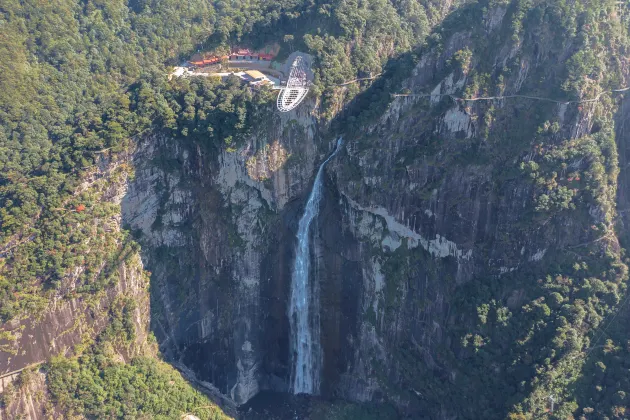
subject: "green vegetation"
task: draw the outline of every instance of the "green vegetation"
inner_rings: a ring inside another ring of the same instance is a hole
[[[112,188],[121,188],[132,169],[125,163],[102,173],[102,167],[132,146],[136,137],[151,128],[194,139],[211,148],[236,146],[250,131],[254,112],[260,115],[269,99],[268,92],[253,93],[235,80],[220,81],[204,79],[167,81],[161,62],[174,55],[174,44],[190,48],[190,38],[185,42],[177,38],[159,41],[149,30],[159,16],[130,13],[123,5],[105,4],[83,10],[90,16],[78,21],[64,7],[41,10],[27,4],[16,10],[7,23],[17,34],[44,31],[55,46],[50,52],[40,45],[16,39],[10,50],[22,51],[22,58],[0,57],[3,65],[19,60],[22,67],[2,69],[3,74],[23,79],[5,81],[12,100],[3,101],[0,116],[0,255],[4,258],[0,271],[0,319],[5,320],[24,313],[37,314],[47,306],[47,293],[59,293],[64,279],[77,267],[82,267],[73,295],[98,291],[115,282],[118,264],[136,248],[124,234],[108,227],[109,220],[120,211],[119,206],[101,198]],[[135,43],[122,42],[127,35],[116,28],[123,23],[134,36]],[[175,27],[175,36],[188,37],[188,27]],[[191,7],[191,19],[202,12]],[[94,34],[94,38],[80,37],[83,33]],[[95,24],[102,33],[96,37]],[[163,48],[171,54],[161,55]]]
[[[223,82],[217,78],[209,78],[175,79],[168,84],[163,80],[142,80],[134,94],[132,101],[138,114],[148,121],[152,121],[156,127],[175,137],[183,138],[211,149],[215,153],[224,148],[229,151],[239,146],[252,132],[253,127],[272,109],[273,95],[271,90],[253,91],[241,83],[237,77],[230,77]]]
[[[63,278],[76,266],[85,267],[80,276],[80,290],[94,290],[103,287],[115,273],[114,264],[128,253],[125,238],[106,228],[106,221],[120,210],[100,198],[108,186],[99,181],[83,189],[80,181],[99,176],[98,165],[129,146],[134,135],[147,128],[146,122],[138,118],[130,107],[128,86],[143,73],[163,68],[161,62],[176,55],[180,48],[190,48],[209,17],[207,7],[198,1],[186,11],[197,23],[186,24],[174,2],[155,10],[129,10],[123,3],[61,1],[43,4],[27,1],[6,3],[0,22],[4,32],[0,46],[0,181],[0,255],[4,260],[0,273],[0,319],[5,320],[26,312],[37,313],[48,304],[43,289],[59,287]],[[119,167],[117,171],[123,179],[129,168]],[[171,33],[168,39],[159,33],[165,29]],[[173,22],[174,27],[165,27],[164,22]]]
[[[124,189],[127,178],[134,174],[127,156],[137,139],[153,130],[205,148],[214,157],[221,150],[233,151],[249,136],[257,120],[271,109],[270,91],[252,91],[231,78],[223,82],[211,79],[166,79],[167,64],[174,64],[200,47],[214,47],[228,44],[279,41],[288,49],[300,47],[316,56],[316,94],[355,76],[379,72],[388,57],[411,48],[444,13],[438,0],[421,4],[412,1],[324,2],[313,3],[300,0],[187,2],[185,6],[172,0],[119,2],[61,0],[44,4],[30,0],[5,3],[0,20],[0,212],[0,320],[4,322],[21,317],[39,318],[53,298],[93,298],[117,283],[120,265],[137,255],[138,246],[128,233],[118,230],[119,205],[110,200]],[[111,322],[93,347],[75,357],[54,359],[47,376],[54,402],[67,413],[96,417],[173,417],[189,411],[203,418],[218,418],[201,395],[191,390],[173,370],[151,358],[137,357],[129,363],[122,362],[117,351],[130,346],[135,336],[130,317],[134,302],[120,300],[109,315]],[[333,94],[328,94],[325,109],[334,109]],[[3,340],[11,342],[15,336],[2,331]],[[0,350],[15,352],[10,343]]]
[[[288,55],[287,50],[303,50],[315,56],[315,80],[313,92],[322,98],[323,118],[332,118],[341,107],[361,90],[360,84],[351,84],[342,89],[334,86],[355,79],[381,73],[389,59],[408,51],[424,40],[431,27],[439,22],[448,10],[440,0],[377,0],[355,1],[323,0],[315,2],[296,0],[285,0],[274,2],[267,2],[260,0],[250,0],[233,4],[226,1],[217,2],[217,9],[230,17],[218,19],[216,34],[208,39],[206,46],[210,47],[231,42],[245,42],[258,46],[277,41],[285,50],[280,56]],[[455,1],[453,7],[461,2]]]
[[[432,31],[446,12],[439,0],[306,1],[302,0],[192,1],[185,4],[172,0],[119,2],[58,0],[50,3],[11,0],[3,6],[0,24],[0,321],[40,314],[56,298],[92,297],[118,282],[118,267],[138,252],[138,245],[115,225],[120,208],[108,198],[121,191],[133,171],[125,159],[137,139],[153,130],[204,148],[213,157],[223,150],[233,153],[272,107],[271,91],[253,91],[233,79],[166,79],[167,67],[201,47],[279,42],[285,50],[302,49],[316,57],[314,94],[322,97],[322,119],[331,118],[352,98],[352,105],[332,125],[332,131],[363,134],[362,129],[378,120],[424,53],[445,51],[454,32],[470,33],[471,45],[457,49],[438,75],[466,75],[468,81],[458,94],[468,97],[498,94],[527,67],[531,72],[520,92],[565,100],[591,99],[622,84],[629,48],[627,12],[613,0],[550,0],[478,1],[461,8]],[[615,201],[619,166],[614,135],[614,101],[604,94],[600,102],[569,106],[565,115],[593,114],[593,127],[570,139],[551,104],[519,104],[506,109],[487,102],[468,106],[477,115],[478,136],[445,143],[431,134],[423,145],[406,151],[394,168],[402,173],[414,159],[447,151],[444,160],[427,157],[439,169],[424,192],[428,194],[455,166],[493,164],[494,192],[520,187],[531,193],[531,202],[510,234],[552,231],[559,236],[568,229],[581,229],[582,242],[563,249],[547,250],[546,263],[497,278],[490,273],[458,286],[451,275],[443,276],[445,290],[453,292],[451,305],[471,321],[456,323],[451,332],[452,348],[440,348],[439,366],[456,366],[458,376],[435,375],[414,340],[397,343],[395,355],[404,389],[391,389],[385,367],[374,367],[384,388],[407,399],[419,398],[435,413],[445,404],[464,418],[549,418],[547,396],[556,396],[554,417],[627,418],[630,384],[627,331],[608,327],[627,297],[627,260],[617,241]],[[76,357],[53,359],[47,375],[53,401],[67,414],[96,418],[127,417],[173,418],[189,411],[202,418],[224,418],[220,412],[167,365],[142,355],[125,362],[121,354],[134,342],[133,302],[122,298],[112,309],[110,324],[92,347]],[[440,271],[422,251],[407,252],[405,246],[382,261],[388,280],[383,295],[384,315],[372,312],[365,315],[376,328],[393,322],[409,279]],[[497,36],[490,37],[485,28],[488,11],[500,4],[507,12]],[[333,416],[346,418],[390,415],[341,405]],[[361,95],[361,84],[335,87],[342,82],[383,72]],[[498,65],[494,60],[506,42],[522,51]],[[447,97],[426,114],[436,116],[455,104]],[[532,59],[543,48],[550,66],[535,66]],[[351,162],[353,180],[361,180],[361,168]],[[499,238],[501,245],[510,250],[515,238]],[[2,330],[0,339],[12,342],[17,336]],[[509,302],[513,291],[523,291],[519,302]],[[413,304],[428,305],[428,296]],[[0,351],[16,352],[9,344]],[[615,322],[628,319],[625,312]],[[229,238],[238,245],[238,235]]]
[[[437,0],[420,4],[412,1],[320,2],[316,5],[301,0],[229,2],[191,2],[185,7],[174,1],[124,3],[62,0],[45,6],[33,1],[8,3],[0,20],[4,32],[0,49],[0,171],[0,256],[5,259],[0,271],[0,319],[5,320],[30,311],[39,312],[48,304],[43,290],[58,290],[73,268],[83,266],[80,292],[100,290],[115,279],[115,263],[125,256],[127,240],[116,232],[100,232],[104,220],[119,211],[90,190],[75,194],[83,179],[101,175],[99,167],[131,148],[136,138],[151,129],[160,129],[211,146],[234,150],[249,131],[271,97],[268,92],[253,93],[232,79],[223,84],[212,80],[165,80],[165,65],[187,56],[199,45],[212,46],[240,43],[290,42],[284,47],[305,49],[316,56],[316,93],[324,93],[324,108],[330,117],[339,104],[333,85],[349,79],[379,72],[389,57],[408,50],[423,38],[445,11]],[[130,168],[120,168],[121,183],[130,172]],[[96,235],[103,238],[96,247],[89,240]],[[353,86],[347,99],[359,91]]]
[[[452,71],[456,81],[465,73],[467,82],[456,94],[463,97],[501,95],[527,69],[525,82],[516,93],[569,101],[600,97],[600,101],[567,105],[559,118],[558,105],[535,101],[455,103],[448,97],[430,109],[420,99],[410,115],[402,115],[390,132],[375,130],[388,140],[401,138],[397,160],[409,171],[429,163],[432,183],[419,192],[428,196],[454,173],[473,176],[491,167],[492,179],[483,186],[501,200],[525,200],[526,205],[508,226],[500,226],[492,245],[493,257],[505,255],[505,264],[515,259],[522,262],[516,270],[497,276],[496,272],[481,273],[465,285],[455,287],[448,282],[448,261],[438,268],[439,297],[452,292],[449,302],[459,315],[446,321],[452,346],[418,344],[402,333],[395,347],[397,368],[374,365],[375,373],[389,394],[412,401],[434,413],[447,407],[462,418],[626,418],[629,404],[627,333],[628,260],[618,242],[616,201],[619,166],[615,136],[616,95],[604,92],[626,86],[623,63],[630,47],[628,11],[613,1],[481,1],[462,7],[432,32],[425,47],[398,59],[413,64],[424,54],[445,51],[454,33],[470,32],[470,45],[456,50],[430,82],[420,88],[426,93]],[[361,128],[373,124],[391,101],[380,89],[387,93],[409,74],[397,66],[358,97],[339,125],[352,128],[358,147],[375,147]],[[382,265],[386,277],[384,315],[392,311],[403,318],[409,313],[397,308],[423,308],[427,301],[420,293],[399,294],[402,282],[413,284],[419,264],[413,256],[396,252]],[[475,124],[475,136],[463,139],[445,135],[436,147],[432,140],[436,126],[423,115],[442,116],[448,108],[457,107],[470,115]],[[524,240],[528,245],[549,243],[565,237],[572,242],[547,251],[541,263],[514,258]],[[507,9],[502,24],[491,37],[482,24],[498,3]],[[519,51],[514,59],[507,58],[503,68],[494,61],[513,46]],[[594,124],[575,133],[566,121],[589,120]],[[486,262],[484,244],[475,244],[476,257]],[[549,394],[555,397],[554,414],[550,413]],[[431,318],[430,310],[412,316]],[[392,371],[402,377],[391,381]],[[404,138],[419,138],[416,144]]]
[[[536,206],[534,210],[547,213],[576,208],[576,203],[581,200],[590,205],[599,207],[604,213],[604,223],[609,227],[613,220],[616,189],[616,181],[619,170],[617,152],[612,127],[606,126],[603,130],[592,135],[566,141],[559,144],[544,143],[544,135],[540,137],[541,142],[534,145],[533,159],[526,162],[521,162],[520,167],[530,177],[537,187]],[[546,132],[548,136],[557,133],[559,125],[547,122],[539,129],[539,133]]]
[[[185,414],[193,414],[201,419],[216,420],[230,419],[219,408],[198,391],[194,390],[173,367],[152,357],[136,357],[129,363],[118,362],[112,349],[101,345],[93,351],[76,359],[56,358],[51,361],[47,375],[49,389],[56,405],[66,416],[81,415],[91,418],[134,418],[175,419]]]
[[[583,371],[583,379],[577,386],[576,392],[579,397],[576,402],[579,407],[578,413],[589,418],[626,418],[629,409],[628,392],[630,392],[630,376],[628,372],[630,357],[630,344],[627,339],[620,339],[616,345],[610,338],[596,347]],[[618,330],[616,336],[627,338],[627,333]],[[627,311],[619,322],[624,323],[628,322]]]
[[[200,392],[191,387],[173,367],[151,355],[138,355],[125,362],[124,354],[131,354],[130,349],[136,346],[136,326],[133,319],[135,303],[132,299],[119,297],[112,307],[109,315],[111,321],[95,342],[84,353],[74,357],[55,356],[48,364],[46,379],[52,402],[56,411],[63,413],[64,417],[83,416],[90,418],[138,418],[169,419],[178,418],[185,414],[193,414],[202,419],[215,420],[226,420],[230,419],[219,408]]]
[[[600,345],[602,331],[621,306],[627,291],[628,268],[615,234],[617,174],[619,170],[613,118],[615,106],[607,95],[599,102],[573,106],[578,113],[592,112],[594,125],[591,133],[569,139],[560,122],[543,119],[546,112],[533,116],[539,129],[521,133],[522,142],[498,134],[502,130],[500,110],[494,109],[486,137],[494,146],[492,150],[480,150],[491,155],[493,163],[503,162],[506,168],[502,174],[508,185],[528,184],[532,199],[530,206],[522,212],[518,228],[511,235],[525,235],[533,229],[553,229],[561,233],[568,226],[580,226],[582,242],[563,249],[549,250],[542,265],[519,268],[518,273],[504,274],[500,279],[478,278],[458,292],[457,308],[467,307],[472,319],[476,320],[474,327],[460,328],[461,348],[467,362],[462,366],[465,378],[479,378],[471,382],[462,379],[458,389],[485,389],[483,396],[464,395],[468,417],[489,416],[506,406],[510,418],[568,418],[576,414],[592,418],[595,408],[599,415],[623,418],[626,374],[618,374],[613,378],[621,394],[616,398],[611,387],[606,398],[602,386],[593,383],[593,370],[602,369],[601,352],[590,350]],[[550,51],[569,50],[570,58],[554,70],[553,65],[539,67],[537,75],[547,88],[525,86],[521,92],[566,100],[592,98],[623,83],[618,62],[630,45],[627,31],[616,17],[617,6],[612,2],[579,2],[511,2],[505,19],[510,19],[514,42],[522,42],[525,50],[530,51],[525,35],[549,27],[555,31],[550,43]],[[493,94],[518,69],[489,73],[481,63],[470,74],[464,94],[470,96]],[[492,39],[478,39],[472,58],[497,53]],[[607,352],[619,354],[627,338],[620,336],[607,345],[619,350]],[[522,289],[523,301],[517,306],[507,297]],[[510,169],[515,155],[519,155],[520,175]],[[488,113],[490,104],[475,104],[477,114]],[[515,104],[525,122],[532,110]],[[550,413],[549,394],[555,397],[554,412]]]

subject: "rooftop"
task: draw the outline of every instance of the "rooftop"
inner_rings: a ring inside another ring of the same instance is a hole
[[[256,80],[261,79],[265,79],[267,78],[266,75],[261,72],[257,70],[249,70],[244,72],[253,79]]]

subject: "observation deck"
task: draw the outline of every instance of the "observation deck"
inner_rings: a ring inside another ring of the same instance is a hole
[[[286,85],[279,88],[280,91],[277,100],[277,106],[279,111],[284,112],[290,111],[297,107],[303,100],[306,96],[309,90],[310,81],[307,75],[310,70],[304,57],[300,55],[297,55],[290,67],[289,76]]]

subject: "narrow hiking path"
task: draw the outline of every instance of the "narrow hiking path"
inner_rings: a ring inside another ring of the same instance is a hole
[[[614,89],[610,91],[605,91],[600,93],[594,98],[589,99],[565,101],[544,97],[529,95],[522,95],[516,94],[512,95],[494,96],[482,97],[466,98],[458,97],[452,94],[433,94],[429,93],[425,94],[390,94],[394,97],[451,97],[453,100],[461,102],[470,102],[492,100],[498,100],[516,98],[520,98],[545,101],[564,105],[594,102],[598,101],[604,94],[623,92],[630,90],[630,87],[626,87],[619,89]]]

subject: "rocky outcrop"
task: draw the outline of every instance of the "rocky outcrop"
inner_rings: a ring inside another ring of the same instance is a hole
[[[317,159],[315,118],[310,114],[314,103],[306,101],[296,112],[276,115],[237,151],[204,150],[199,146],[189,147],[160,135],[146,137],[139,146],[134,158],[136,163],[135,178],[123,203],[123,217],[128,227],[141,235],[146,264],[152,272],[153,296],[153,328],[167,357],[192,369],[199,380],[211,382],[223,393],[238,403],[246,402],[262,388],[286,389],[288,330],[285,305],[289,279],[288,270],[299,203],[295,199],[306,193]]]
[[[54,418],[60,415],[55,412],[53,405],[49,400],[45,374],[37,370],[31,370],[23,373],[7,387],[1,390],[4,402],[3,406],[3,410],[0,410],[0,419],[12,419],[19,418],[30,420],[43,418],[47,415]]]

